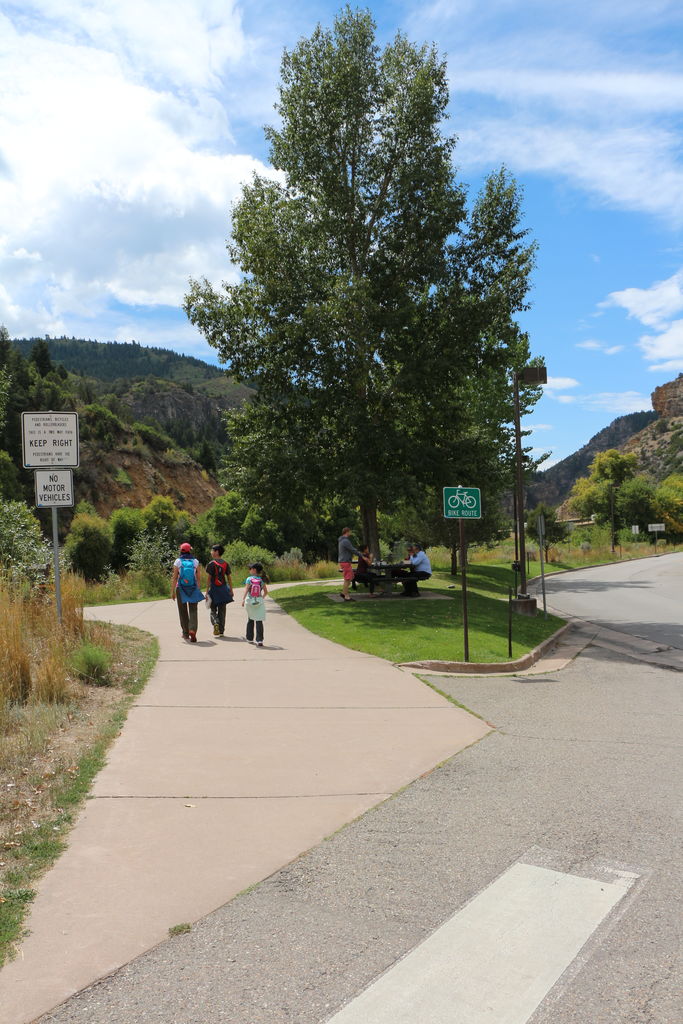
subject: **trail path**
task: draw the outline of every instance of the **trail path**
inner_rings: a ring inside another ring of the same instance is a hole
[[[288,617],[269,598],[265,648],[259,649],[243,640],[244,616],[238,605],[229,606],[225,638],[213,638],[207,616],[201,615],[198,644],[183,643],[171,601],[90,609],[89,616],[145,629],[160,637],[160,659],[148,685],[136,701],[70,837],[67,851],[41,882],[19,958],[0,971],[0,1024],[25,1024],[167,938],[169,927],[197,920],[289,862],[396,791],[490,731],[488,724],[457,708],[409,674],[377,658],[354,652],[313,635]]]

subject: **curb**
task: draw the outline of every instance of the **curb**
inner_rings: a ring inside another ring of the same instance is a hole
[[[482,674],[509,673],[529,668],[533,665],[568,632],[573,628],[573,623],[569,622],[562,627],[535,648],[522,657],[511,661],[492,663],[425,661],[409,663],[400,663],[399,667],[404,668],[464,674]]]

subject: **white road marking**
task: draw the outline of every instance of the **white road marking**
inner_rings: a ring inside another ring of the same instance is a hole
[[[582,877],[524,863],[517,863],[329,1020],[328,1024],[522,1024],[526,1022],[596,929],[628,891],[638,876],[628,872],[614,871],[604,874],[602,880]]]

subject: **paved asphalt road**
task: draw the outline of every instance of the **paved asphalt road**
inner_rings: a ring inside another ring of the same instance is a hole
[[[553,606],[563,608],[576,601],[584,618],[589,594],[594,616],[624,631],[617,635],[582,626],[587,647],[566,669],[543,676],[438,678],[435,684],[497,727],[492,733],[254,888],[196,924],[191,932],[164,943],[42,1019],[49,1024],[321,1024],[518,862],[544,863],[578,877],[597,877],[605,868],[635,873],[637,880],[620,905],[597,930],[528,1020],[533,1024],[680,1024],[682,1015],[681,918],[681,676],[678,670],[648,662],[653,645],[624,634],[654,628],[659,642],[680,638],[680,579],[683,556],[676,557],[571,575],[553,582]],[[435,1017],[427,1005],[411,1024],[455,1024],[468,1019],[454,1002],[451,1015]],[[504,943],[496,955],[506,958]]]
[[[683,553],[596,567],[572,573],[546,577],[547,603],[561,615],[577,616],[595,623],[683,650]],[[535,588],[541,607],[540,586],[536,582]]]

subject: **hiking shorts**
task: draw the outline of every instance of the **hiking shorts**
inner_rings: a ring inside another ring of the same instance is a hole
[[[346,583],[346,581],[352,581],[354,577],[353,567],[351,562],[339,562],[339,568],[343,575],[343,579]]]

